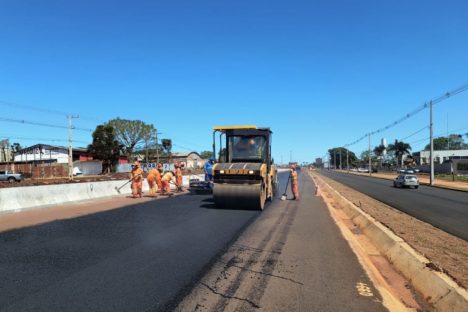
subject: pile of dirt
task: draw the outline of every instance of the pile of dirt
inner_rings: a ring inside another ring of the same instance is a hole
[[[468,285],[468,242],[445,232],[433,226],[372,198],[322,175],[319,176],[328,183],[328,184],[345,197],[391,230],[397,235],[406,241],[413,248],[431,261],[436,269],[445,272],[453,278],[458,284],[466,289]]]

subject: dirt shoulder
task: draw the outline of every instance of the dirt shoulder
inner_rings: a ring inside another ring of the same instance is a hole
[[[434,264],[453,278],[458,284],[466,289],[468,286],[468,242],[458,238],[385,204],[322,175],[317,171],[313,174],[317,174],[331,186],[349,200],[387,227],[404,240],[417,251],[426,257]]]

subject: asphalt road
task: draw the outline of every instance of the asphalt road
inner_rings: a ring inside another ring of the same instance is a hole
[[[171,310],[241,233],[254,220],[268,216],[266,212],[285,208],[287,202],[275,200],[262,215],[259,211],[214,209],[209,195],[183,195],[177,197],[152,201],[72,219],[56,221],[41,225],[0,233],[0,311],[162,311]],[[356,291],[356,282],[365,282],[377,293],[334,223],[322,201],[314,196],[312,202],[310,188],[302,190],[310,193],[299,203],[305,210],[317,206],[316,218],[309,223],[314,227],[313,235],[305,240],[312,256],[306,261],[320,276],[320,282],[313,283],[317,300],[322,299],[322,307],[333,307],[338,303],[346,303],[346,310],[365,311],[384,310],[378,300],[359,297]],[[283,173],[281,191],[283,193],[286,177]],[[311,181],[302,177],[301,182],[310,185]]]
[[[391,180],[382,179],[350,174],[334,172],[335,171],[322,170],[320,173],[393,207],[408,214],[467,241],[468,241],[468,193],[433,187],[422,185],[417,189],[399,188],[394,188]]]

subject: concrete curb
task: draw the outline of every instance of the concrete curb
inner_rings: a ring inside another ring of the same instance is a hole
[[[89,182],[79,183],[20,187],[4,188],[0,189],[0,213],[13,212],[29,209],[41,208],[54,205],[73,202],[125,195],[129,195],[131,191],[130,183],[121,189],[121,194],[114,189],[123,185],[127,180],[114,180],[112,181]],[[197,178],[204,179],[204,175],[188,175],[183,177],[183,185],[188,187],[190,178]],[[143,182],[143,191],[146,192],[149,188],[147,182]],[[171,189],[175,189],[175,186],[171,184]]]
[[[447,275],[441,272],[435,271],[434,267],[430,261],[418,253],[401,238],[396,235],[389,229],[356,206],[324,181],[321,177],[314,176],[314,180],[321,189],[331,195],[345,213],[360,229],[383,255],[393,264],[396,269],[400,271],[437,311],[468,311],[468,294],[467,290],[459,286]]]

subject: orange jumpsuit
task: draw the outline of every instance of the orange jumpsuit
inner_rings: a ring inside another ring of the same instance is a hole
[[[161,180],[162,180],[162,191],[166,193],[170,193],[170,182],[174,179],[175,175],[172,171],[169,171],[164,173]]]
[[[155,173],[155,180],[157,187],[158,191],[161,192],[162,190],[162,186],[161,175],[162,169],[157,169]]]
[[[178,191],[182,191],[183,181],[183,177],[181,168],[179,167],[180,168],[176,168],[175,172],[176,180],[176,186],[178,190]]]
[[[298,176],[296,170],[291,169],[291,188],[294,198],[292,199],[297,200],[299,199],[299,193],[298,180]]]
[[[154,196],[156,193],[158,189],[158,187],[156,181],[156,175],[159,175],[160,178],[160,176],[159,171],[156,169],[151,169],[148,174],[147,177],[147,179],[149,187],[149,192],[151,196]]]
[[[131,183],[132,191],[133,198],[142,197],[143,174],[143,170],[142,170],[140,165],[138,165],[136,169],[132,170],[131,174],[132,178],[132,185]]]

